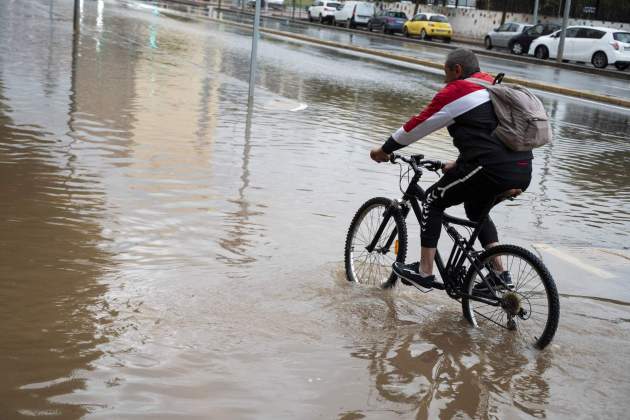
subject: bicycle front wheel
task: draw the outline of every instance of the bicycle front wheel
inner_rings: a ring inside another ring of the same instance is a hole
[[[392,265],[395,261],[404,262],[407,250],[407,232],[404,218],[400,210],[392,204],[392,200],[382,197],[377,197],[369,200],[361,206],[354,216],[349,228],[345,245],[345,267],[347,279],[353,282],[386,288],[394,287],[398,277],[392,272]]]
[[[474,326],[489,331],[501,331],[513,334],[517,339],[541,349],[547,346],[552,340],[557,329],[559,318],[559,301],[557,289],[551,275],[540,259],[526,249],[511,245],[498,245],[483,252],[479,257],[482,269],[478,270],[471,266],[464,283],[464,290],[467,295],[480,298],[484,301],[478,301],[468,297],[462,298],[462,305],[465,318]],[[505,284],[491,270],[509,271],[512,284]]]

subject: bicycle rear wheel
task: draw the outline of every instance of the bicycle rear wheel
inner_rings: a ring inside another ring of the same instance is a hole
[[[553,338],[557,329],[559,318],[559,301],[557,289],[551,275],[540,259],[526,249],[511,245],[499,245],[483,252],[478,258],[484,268],[479,271],[471,267],[464,282],[464,290],[466,294],[493,300],[500,305],[495,306],[468,298],[462,298],[462,305],[465,318],[474,326],[489,331],[512,332],[517,339],[541,349],[547,346]],[[510,271],[513,287],[507,288],[503,286],[497,276],[492,273],[491,268]]]
[[[353,282],[386,288],[394,287],[398,277],[392,272],[392,265],[395,261],[404,262],[407,249],[407,233],[405,221],[399,209],[393,205],[390,199],[382,197],[377,197],[369,200],[360,207],[353,218],[347,234],[345,246],[345,267],[347,279]],[[384,227],[372,252],[367,249],[377,234],[382,224]]]

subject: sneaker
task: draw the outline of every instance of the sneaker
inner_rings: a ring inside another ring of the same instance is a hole
[[[404,264],[399,262],[395,262],[392,266],[394,272],[401,280],[403,284],[408,285],[413,285],[422,287],[427,288],[432,288],[434,283],[435,277],[434,275],[424,277],[419,274],[419,262],[408,264]]]
[[[514,285],[509,271],[504,271],[494,276],[488,276],[486,279],[489,284],[497,291],[510,290],[514,290]],[[487,293],[491,292],[486,283],[487,282],[482,282],[475,285],[473,289],[474,292],[483,293]]]

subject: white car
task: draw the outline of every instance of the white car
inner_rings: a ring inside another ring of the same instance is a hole
[[[630,32],[621,30],[601,27],[573,26],[567,28],[566,32],[563,59],[580,62],[590,62],[597,68],[604,68],[613,63],[620,70],[624,70],[630,66]],[[557,31],[547,36],[541,36],[533,41],[529,49],[529,54],[541,59],[553,58],[557,57],[561,31]]]
[[[343,5],[337,1],[315,0],[312,5],[308,9],[307,13],[309,21],[317,20],[319,23],[332,22],[335,11]]]
[[[354,28],[358,26],[367,26],[369,21],[376,13],[375,7],[373,3],[358,1],[345,1],[343,6],[334,12],[333,23],[335,25],[343,25],[349,28]]]

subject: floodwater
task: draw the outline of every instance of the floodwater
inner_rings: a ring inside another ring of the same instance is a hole
[[[583,90],[620,98],[630,99],[630,85],[627,78],[621,79],[604,77],[573,70],[563,69],[523,62],[518,62],[508,59],[482,55],[478,57],[481,65],[486,71],[496,74],[503,72],[508,76],[556,85],[573,89]],[[262,20],[262,25],[269,28],[289,32],[299,33],[313,38],[377,50],[439,62],[443,61],[443,57],[450,51],[442,47],[442,41],[436,40],[428,45],[415,42],[411,42],[403,37],[389,37],[385,38],[372,36],[363,30],[347,31],[341,31],[329,27],[315,26],[292,22],[288,20],[266,18]],[[223,19],[251,23],[253,16],[246,14],[241,14],[227,11],[220,14]],[[164,5],[176,9],[180,9],[184,7],[173,3]],[[471,45],[461,45],[467,49]]]
[[[558,253],[539,252],[551,268],[561,293],[561,321],[554,343],[544,351],[514,346],[510,340],[492,339],[466,325],[457,303],[436,292],[424,295],[400,288],[392,292],[350,285],[343,274],[343,241],[354,211],[372,195],[398,196],[398,166],[371,163],[367,154],[431,97],[442,84],[437,76],[298,43],[264,38],[260,45],[260,66],[254,106],[247,106],[250,35],[240,29],[200,19],[169,17],[157,8],[91,0],[83,3],[80,36],[72,33],[72,0],[0,1],[0,393],[0,418],[257,418],[625,418],[630,390],[630,294],[627,281],[630,220],[630,114],[625,110],[544,95],[552,117],[556,144],[536,151],[535,177],[526,195],[493,211],[504,241],[523,245],[542,244]],[[445,131],[409,148],[438,159],[453,158],[455,152]]]

